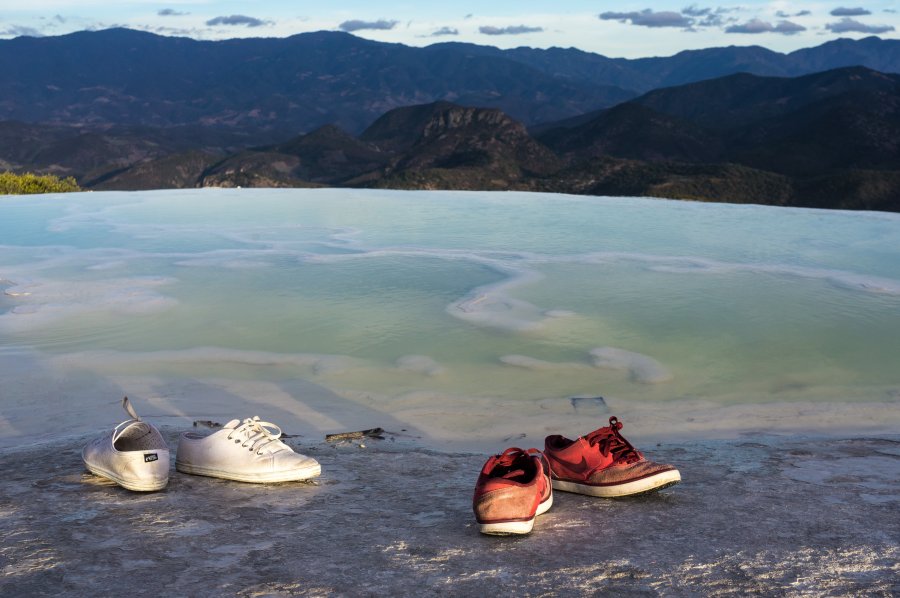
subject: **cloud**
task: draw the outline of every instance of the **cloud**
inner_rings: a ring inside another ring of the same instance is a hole
[[[807,30],[804,26],[785,20],[779,21],[774,27],[771,23],[757,19],[752,19],[744,24],[732,25],[725,29],[726,33],[754,34],[769,33],[777,33],[787,35],[791,35]]]
[[[788,35],[792,35],[806,30],[807,28],[801,25],[785,20],[781,20],[775,26],[772,32]]]
[[[771,31],[772,27],[771,23],[765,22],[758,19],[752,19],[746,23],[730,26],[725,29],[725,33],[734,33],[755,34],[767,32]]]
[[[725,15],[739,10],[739,8],[713,7],[701,7],[694,4],[681,9],[681,14],[691,18],[686,20],[685,28],[690,29],[694,27],[721,27],[727,22],[736,22],[736,18],[726,18]]]
[[[869,15],[872,13],[866,9],[861,7],[851,8],[840,7],[831,11],[829,15],[836,16],[846,17],[861,16]]]
[[[702,27],[720,27],[725,24],[725,20],[721,14],[708,14],[700,21],[695,22],[695,25]],[[737,20],[732,18],[727,20],[730,22],[734,22]]]
[[[862,33],[877,34],[894,31],[895,27],[888,25],[868,25],[846,17],[835,23],[826,24],[825,28],[835,33],[856,32]]]
[[[194,37],[202,34],[198,29],[193,29],[162,26],[156,26],[154,27],[146,26],[140,28],[146,31],[156,33],[161,35],[165,35],[187,37]]]
[[[382,20],[374,21],[350,20],[342,22],[339,26],[340,29],[346,32],[352,32],[360,30],[391,30],[398,24],[397,20]]]
[[[14,25],[0,32],[0,35],[5,35],[17,37],[21,36],[34,37],[42,37],[43,35],[41,32],[31,27]]]
[[[159,16],[184,16],[190,14],[185,12],[180,12],[170,8],[166,8],[158,11],[157,14]]]
[[[713,10],[710,8],[701,8],[696,5],[692,5],[682,9],[682,14],[694,17],[697,17],[709,15]]]
[[[264,21],[253,17],[242,15],[232,15],[228,16],[220,16],[206,21],[206,26],[227,25],[232,26],[243,25],[249,27],[258,27],[271,24],[271,21]]]
[[[431,37],[448,36],[454,36],[459,35],[458,29],[453,28],[445,26],[437,30],[430,34]]]
[[[807,10],[802,10],[798,12],[793,14],[786,13],[785,11],[778,11],[775,13],[777,17],[782,18],[802,17],[812,15],[811,11]]]
[[[622,22],[629,21],[634,25],[657,28],[662,27],[675,27],[690,28],[694,23],[693,19],[686,17],[680,13],[668,11],[655,12],[651,9],[646,9],[639,12],[604,12],[597,16],[602,20],[614,20]],[[692,10],[703,10],[693,7],[688,7]]]
[[[487,35],[517,35],[531,33],[543,32],[545,30],[541,27],[531,27],[523,25],[519,25],[517,26],[509,26],[500,28],[491,26],[483,26],[479,27],[480,33]]]

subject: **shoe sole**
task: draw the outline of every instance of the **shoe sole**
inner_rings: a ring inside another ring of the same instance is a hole
[[[518,521],[498,522],[479,524],[479,529],[482,534],[491,535],[522,535],[530,533],[533,528],[535,518],[549,510],[553,503],[553,495],[551,493],[548,499],[539,504],[534,518],[524,521]]]
[[[597,497],[612,498],[635,496],[652,493],[674,485],[681,481],[680,471],[676,470],[668,470],[655,475],[629,482],[611,485],[599,486],[554,479],[551,481],[553,489]]]
[[[258,474],[243,474],[207,468],[195,465],[176,462],[176,470],[183,473],[224,479],[249,483],[277,483],[307,480],[321,475],[321,466],[318,462],[312,466],[308,466],[296,469]]]
[[[112,481],[126,489],[139,492],[146,492],[162,490],[168,484],[168,478],[161,480],[151,480],[147,481],[141,480],[127,480],[108,471],[89,464],[85,463],[86,469],[92,474]]]

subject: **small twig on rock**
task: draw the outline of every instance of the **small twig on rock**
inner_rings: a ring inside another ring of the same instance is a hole
[[[325,436],[326,442],[333,442],[345,440],[360,439],[360,438],[369,437],[383,439],[382,435],[384,431],[381,427],[359,431],[330,434]]]

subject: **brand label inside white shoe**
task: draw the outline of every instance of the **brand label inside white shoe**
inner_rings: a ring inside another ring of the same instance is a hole
[[[144,454],[144,461],[147,462],[153,462],[158,460],[158,456],[157,453],[151,453],[147,454]]]

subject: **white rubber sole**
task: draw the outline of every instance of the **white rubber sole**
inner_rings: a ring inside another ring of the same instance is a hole
[[[113,473],[101,468],[85,463],[86,469],[94,475],[108,479],[125,488],[132,491],[143,492],[158,491],[166,487],[168,482],[168,478],[153,480],[130,480],[122,478]]]
[[[551,483],[554,489],[569,492],[598,497],[614,498],[638,495],[657,491],[676,484],[681,480],[680,472],[676,470],[668,470],[655,475],[630,482],[608,486],[595,486],[553,479]]]
[[[526,521],[522,521],[482,524],[479,523],[480,533],[490,535],[524,535],[531,532],[534,524],[534,518]]]
[[[479,529],[481,533],[489,535],[522,535],[530,533],[533,528],[535,518],[550,509],[553,503],[553,496],[551,491],[549,498],[543,502],[539,504],[534,518],[524,521],[516,521],[479,524]]]
[[[183,473],[212,477],[250,483],[277,483],[307,480],[321,475],[321,465],[315,461],[311,465],[289,470],[260,473],[259,474],[239,473],[208,468],[176,461],[176,470]]]

